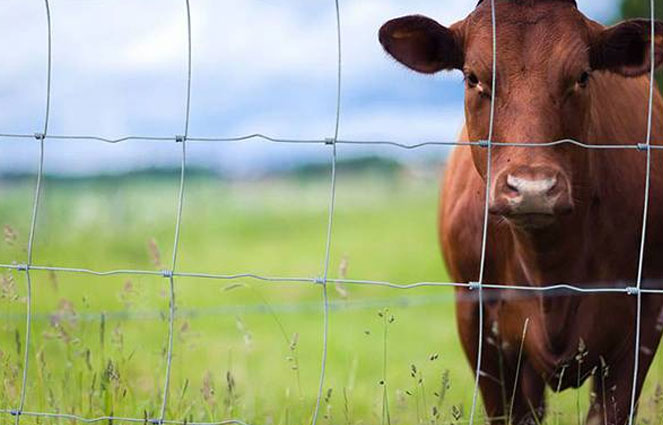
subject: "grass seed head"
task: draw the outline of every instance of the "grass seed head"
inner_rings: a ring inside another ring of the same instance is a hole
[[[3,230],[4,240],[7,245],[13,246],[18,238],[18,234],[16,230],[6,223],[3,227]]]
[[[149,256],[154,266],[159,269],[163,269],[163,265],[161,259],[161,254],[157,243],[154,237],[148,241],[148,248]]]

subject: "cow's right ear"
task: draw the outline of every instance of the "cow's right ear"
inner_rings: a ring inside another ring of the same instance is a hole
[[[594,69],[611,71],[629,77],[640,76],[650,71],[651,65],[651,22],[646,19],[631,19],[603,30],[598,33],[590,49],[590,66]],[[655,33],[654,42],[654,66],[659,67],[663,62],[663,22],[655,20],[654,29]]]
[[[430,74],[443,70],[462,69],[464,62],[464,54],[462,44],[462,38],[458,31],[444,27],[432,19],[419,15],[413,15],[394,19],[387,22],[379,29],[379,40],[385,50],[400,63],[418,72]]]

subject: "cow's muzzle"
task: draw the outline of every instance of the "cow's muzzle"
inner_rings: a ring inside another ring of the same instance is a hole
[[[550,167],[517,167],[519,168],[506,170],[497,176],[494,184],[489,207],[492,214],[503,216],[513,223],[525,227],[544,227],[553,223],[557,217],[572,212],[573,208],[571,189],[568,178],[562,172]]]

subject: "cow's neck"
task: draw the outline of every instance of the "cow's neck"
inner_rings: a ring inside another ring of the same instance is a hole
[[[585,279],[583,263],[586,252],[586,238],[581,237],[582,222],[591,225],[584,214],[579,214],[577,210],[573,215],[564,219],[562,223],[549,228],[533,231],[511,227],[515,259],[518,263],[522,275],[516,277],[516,283],[539,287],[558,284],[582,284],[579,279]],[[558,358],[566,358],[569,352],[573,352],[575,342],[569,345],[569,326],[574,320],[580,297],[559,296],[565,291],[548,291],[537,295],[537,300],[541,313],[541,331],[544,335],[545,346],[544,350],[551,356],[551,364],[556,364]]]
[[[587,225],[586,214],[577,211],[573,216],[565,218],[559,223],[549,228],[534,230],[525,230],[511,226],[511,231],[514,242],[514,251],[515,259],[520,266],[523,275],[517,278],[532,286],[541,286],[562,283],[575,283],[579,277],[577,268],[574,262],[568,260],[574,258],[582,259],[586,248],[586,241],[581,237],[583,224]]]

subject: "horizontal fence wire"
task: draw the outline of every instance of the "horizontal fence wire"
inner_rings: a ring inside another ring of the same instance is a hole
[[[428,146],[469,146],[488,147],[488,140],[470,141],[444,141],[402,142],[390,140],[362,140],[323,138],[284,138],[271,136],[259,133],[253,133],[247,135],[231,137],[206,137],[188,136],[186,140],[190,142],[241,142],[253,140],[276,143],[293,144],[351,145],[388,146],[409,150],[422,148]],[[636,150],[644,152],[651,150],[663,150],[663,145],[648,144],[639,142],[625,143],[588,143],[570,139],[562,139],[557,141],[545,142],[505,142],[493,141],[489,143],[493,147],[508,147],[531,148],[553,147],[565,145],[570,145],[589,150]],[[153,136],[131,135],[114,139],[96,135],[46,135],[44,139],[76,141],[74,140],[96,141],[113,144],[134,141],[181,142],[181,136],[176,135],[171,137],[163,136]],[[17,138],[22,139],[26,138],[31,139],[42,138],[41,133],[31,134],[22,134],[0,133],[0,138],[6,139]]]
[[[150,425],[170,424],[175,425],[229,425],[233,424],[240,425],[249,425],[241,420],[232,419],[219,421],[205,422],[170,420],[165,420],[161,421],[142,418],[117,417],[113,416],[102,416],[94,418],[87,418],[70,414],[31,412],[26,411],[21,414],[27,416],[70,420],[85,423],[114,422],[139,423]],[[469,424],[469,420],[458,420],[448,421],[456,425],[462,425]],[[497,416],[499,417],[485,418],[487,421],[494,420],[504,420],[505,416]],[[14,411],[0,409],[0,414],[14,414]]]
[[[146,418],[137,418],[110,416],[102,416],[94,418],[87,418],[71,414],[66,414],[42,412],[32,412],[26,411],[18,412],[14,410],[6,410],[0,409],[0,413],[15,416],[18,418],[22,416],[31,417],[35,417],[70,420],[85,423],[91,423],[108,422],[113,423],[117,422],[134,423],[141,423],[151,425],[171,424],[182,425],[228,425],[232,424],[243,425],[248,425],[240,420],[231,419],[214,422],[200,422],[190,421],[150,419]]]
[[[243,279],[277,283],[301,283],[317,285],[322,285],[323,277],[285,276],[273,276],[250,273],[224,274],[161,270],[163,271],[122,269],[101,271],[85,268],[63,267],[33,265],[28,268],[34,271],[42,271],[81,274],[97,276],[115,276],[119,275],[130,276],[152,276],[170,278],[171,274],[175,277],[230,281]],[[622,281],[609,286],[594,286],[595,282],[588,282],[581,286],[577,284],[568,284],[564,283],[539,286],[515,285],[496,283],[483,283],[482,287],[489,290],[502,291],[507,290],[542,293],[564,290],[579,293],[609,293],[635,295],[639,292],[646,294],[658,294],[663,295],[663,288],[637,288],[637,286],[628,286],[633,283],[629,281]],[[471,290],[478,289],[478,282],[421,281],[408,283],[403,282],[399,283],[381,280],[368,280],[337,278],[329,277],[326,282],[360,286],[378,286],[405,290],[426,287],[436,287],[463,288]],[[0,264],[1,269],[23,271],[28,267],[24,264]],[[649,281],[658,285],[658,280]]]
[[[651,13],[650,86],[646,142],[614,143],[587,143],[571,139],[565,139],[549,142],[501,142],[492,140],[493,134],[496,96],[492,96],[488,139],[476,141],[428,141],[407,143],[388,140],[352,140],[339,138],[341,103],[342,53],[341,20],[339,0],[334,0],[337,42],[337,89],[335,123],[333,137],[308,139],[275,137],[259,133],[230,137],[197,137],[189,135],[191,100],[192,57],[191,16],[189,0],[185,0],[187,31],[187,71],[184,128],[183,134],[174,136],[132,135],[114,138],[97,135],[60,135],[48,133],[50,110],[52,54],[52,27],[49,0],[44,0],[47,29],[47,77],[45,111],[43,131],[34,134],[16,133],[0,133],[0,139],[36,139],[39,143],[38,170],[32,210],[26,262],[22,264],[0,264],[0,268],[25,273],[27,280],[25,347],[23,353],[23,364],[19,403],[16,409],[0,409],[0,414],[15,416],[15,424],[19,425],[21,417],[31,417],[87,423],[110,422],[205,425],[246,424],[242,420],[232,419],[214,422],[195,422],[166,419],[173,352],[174,320],[177,312],[175,300],[175,278],[188,278],[230,281],[245,279],[275,283],[294,283],[318,286],[322,289],[322,309],[324,313],[322,354],[319,384],[311,420],[312,425],[317,423],[325,381],[330,310],[335,304],[329,301],[327,289],[329,283],[408,290],[426,287],[465,288],[481,305],[497,291],[514,291],[525,296],[551,296],[575,294],[592,294],[607,293],[637,296],[635,359],[629,425],[633,425],[636,403],[635,389],[638,371],[638,344],[640,332],[642,294],[663,295],[663,288],[645,288],[642,274],[648,213],[652,151],[663,149],[663,145],[652,145],[652,125],[654,82],[654,1],[650,0]],[[491,153],[494,148],[505,147],[540,148],[568,145],[591,150],[633,150],[645,152],[647,160],[642,230],[639,255],[638,272],[635,282],[592,283],[578,284],[562,283],[543,286],[511,285],[484,281],[488,222],[487,195],[484,213],[479,278],[477,282],[426,282],[399,283],[375,280],[342,279],[330,277],[330,259],[336,188],[337,149],[338,145],[388,146],[410,150],[431,146],[475,146],[487,149],[487,168],[491,167]],[[167,347],[161,404],[157,418],[139,418],[106,416],[87,418],[72,414],[25,411],[28,381],[32,322],[33,316],[31,274],[42,271],[107,276],[129,275],[162,277],[169,279],[169,303]],[[275,143],[331,145],[331,177],[324,257],[321,275],[312,277],[290,276],[270,276],[253,273],[221,274],[179,271],[176,267],[185,191],[186,145],[192,142],[244,142],[253,140]],[[77,141],[94,141],[115,144],[134,141],[149,142],[176,142],[182,144],[180,176],[171,267],[167,270],[137,270],[133,269],[95,270],[89,268],[36,265],[32,263],[34,242],[42,188],[45,142],[50,140]],[[453,423],[474,425],[477,406],[483,336],[483,309],[479,307],[479,348],[476,362],[473,398],[469,419]],[[492,93],[496,93],[497,36],[494,0],[491,0],[492,50]],[[484,418],[484,420],[503,420],[507,418]]]

